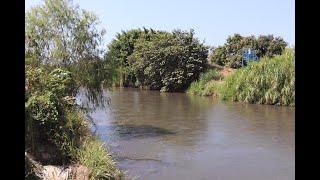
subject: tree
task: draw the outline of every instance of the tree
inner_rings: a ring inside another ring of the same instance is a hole
[[[282,38],[278,37],[274,38],[274,35],[262,35],[257,38],[253,36],[244,37],[239,34],[234,34],[233,36],[229,36],[225,44],[214,49],[210,57],[211,62],[213,62],[219,65],[232,67],[233,68],[237,68],[241,67],[242,57],[242,50],[245,48],[253,48],[256,52],[259,59],[264,56],[271,57],[275,55],[280,55],[284,50],[287,44]]]
[[[127,81],[127,76],[131,77],[130,74],[129,70],[127,69],[128,65],[127,61],[127,57],[132,54],[136,40],[141,36],[142,32],[140,29],[132,29],[134,30],[126,31],[121,31],[123,32],[117,34],[115,39],[110,43],[108,47],[109,51],[105,54],[105,62],[118,71],[117,75],[119,79],[120,77],[121,83],[120,81],[121,85],[126,85],[130,82]]]
[[[42,63],[51,64],[58,66],[63,66],[65,67],[83,60],[86,61],[98,59],[102,52],[99,48],[105,31],[97,28],[98,23],[98,18],[92,13],[85,10],[80,10],[78,6],[72,5],[72,0],[45,0],[43,5],[36,6],[26,13],[25,19],[26,23],[25,29],[26,37],[25,45],[26,49],[26,55],[31,56]]]
[[[149,40],[152,35],[157,33],[157,31],[150,29],[143,28],[143,30],[139,29],[134,29],[127,31],[121,31],[123,32],[117,34],[115,39],[113,39],[111,43],[108,46],[108,52],[106,53],[104,58],[106,63],[118,72],[118,78],[120,78],[121,84],[125,86],[132,85],[136,80],[135,76],[131,70],[128,63],[128,57],[134,52],[135,46],[136,43],[139,38],[143,38],[147,40]]]
[[[139,84],[143,86],[148,86],[153,89],[164,91],[182,91],[188,88],[191,82],[195,80],[199,77],[200,73],[205,71],[207,67],[207,63],[208,47],[199,42],[198,39],[194,38],[194,31],[187,32],[179,30],[176,30],[171,33],[167,32],[159,32],[150,37],[150,39],[140,38],[136,42],[134,51],[128,58],[129,67],[131,66]]]
[[[88,119],[85,116],[89,107],[80,107],[76,101],[75,95],[79,92],[78,86],[86,86],[87,93],[101,85],[101,80],[108,78],[110,69],[101,62],[99,46],[104,32],[97,29],[96,26],[98,22],[94,15],[71,4],[72,1],[62,0],[46,0],[44,5],[35,7],[26,13],[25,70],[26,71],[25,96],[25,152],[32,155],[41,165],[52,164],[63,166],[74,164],[74,163],[86,166],[90,172],[89,177],[93,179],[103,179],[107,178],[116,179],[121,173],[114,165],[114,163],[107,153],[103,148],[102,144],[97,140],[90,131]],[[28,162],[26,162],[25,169],[26,178],[31,178],[28,174],[34,171],[34,166],[30,167]],[[86,156],[88,149],[92,152],[98,152],[93,159],[91,156]],[[94,100],[95,102],[103,100],[102,92],[100,96]],[[89,101],[97,97],[96,93],[88,98]],[[89,164],[85,162],[93,162]]]
[[[98,18],[91,12],[81,9],[77,6],[72,4],[72,0],[45,0],[43,5],[36,6],[26,13],[26,25],[25,29],[26,37],[25,45],[26,63],[33,66],[46,65],[45,67],[52,70],[57,67],[73,72],[74,78],[80,87],[82,86],[98,88],[102,81],[111,77],[112,71],[101,62],[102,60],[101,56],[103,52],[100,48],[103,36],[105,32],[104,29],[100,30],[97,26],[99,23]]]

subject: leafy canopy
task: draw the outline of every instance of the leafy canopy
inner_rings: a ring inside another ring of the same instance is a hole
[[[60,66],[65,66],[84,60],[92,60],[97,59],[102,52],[99,48],[105,31],[97,28],[99,22],[97,17],[92,13],[82,9],[80,10],[78,6],[73,5],[71,0],[45,0],[43,5],[39,5],[26,12],[25,20],[26,22],[25,30],[26,36],[25,45],[26,51],[26,55],[33,58],[40,63],[47,63]]]
[[[205,71],[207,67],[207,61],[208,47],[200,43],[198,39],[194,37],[194,31],[187,32],[179,30],[176,30],[171,33],[167,32],[158,32],[154,34],[149,38],[139,38],[136,43],[134,51],[128,58],[128,63],[135,75],[139,84],[143,86],[148,86],[152,89],[159,89],[162,91],[181,91],[186,90],[190,83],[198,78],[201,72]]]

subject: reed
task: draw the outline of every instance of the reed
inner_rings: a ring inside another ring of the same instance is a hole
[[[275,56],[271,58],[266,57],[261,59],[259,62],[254,62],[250,63],[247,67],[240,69],[230,76],[226,78],[219,91],[220,96],[224,100],[238,101],[242,102],[264,104],[276,105],[295,106],[295,55],[293,49],[288,49],[281,55]]]
[[[213,70],[210,70],[205,73],[201,74],[199,80],[192,82],[187,91],[187,93],[192,94],[204,96],[208,96],[213,94],[214,93],[216,88],[217,88],[216,83],[217,85],[216,81],[218,81],[222,79],[222,77],[219,72],[215,69],[211,69]]]

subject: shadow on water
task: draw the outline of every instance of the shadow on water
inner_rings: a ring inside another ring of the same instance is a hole
[[[135,138],[144,138],[157,137],[167,135],[172,135],[176,134],[175,132],[167,130],[167,129],[157,127],[149,125],[136,125],[126,124],[124,125],[112,125],[101,127],[99,128],[101,128],[108,131],[112,131],[117,137],[122,139],[125,140],[129,140]]]

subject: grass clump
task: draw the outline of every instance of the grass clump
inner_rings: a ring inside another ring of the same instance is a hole
[[[295,106],[295,55],[293,50],[287,49],[283,54],[270,58],[267,57],[263,58],[258,62],[253,62],[249,64],[249,66],[240,69],[226,79],[224,84],[221,88],[220,92],[221,98],[225,100],[238,101],[250,103],[266,104],[275,105],[280,105]]]
[[[85,141],[82,145],[80,149],[78,150],[77,157],[80,163],[85,166],[89,168],[91,172],[90,174],[90,178],[91,180],[100,179],[113,179],[121,177],[123,177],[123,173],[119,170],[117,169],[115,161],[113,160],[111,155],[107,152],[106,148],[102,142],[97,140],[96,139],[92,137]]]
[[[205,73],[201,74],[199,80],[197,81],[192,82],[187,91],[187,93],[192,94],[204,96],[208,96],[212,95],[216,92],[219,82],[222,78],[222,75],[215,69],[211,69],[213,70],[210,70]]]
[[[209,82],[205,85],[205,87],[203,91],[202,91],[200,95],[203,96],[213,96],[218,97],[219,95],[221,84],[223,84],[223,81],[211,81]]]

